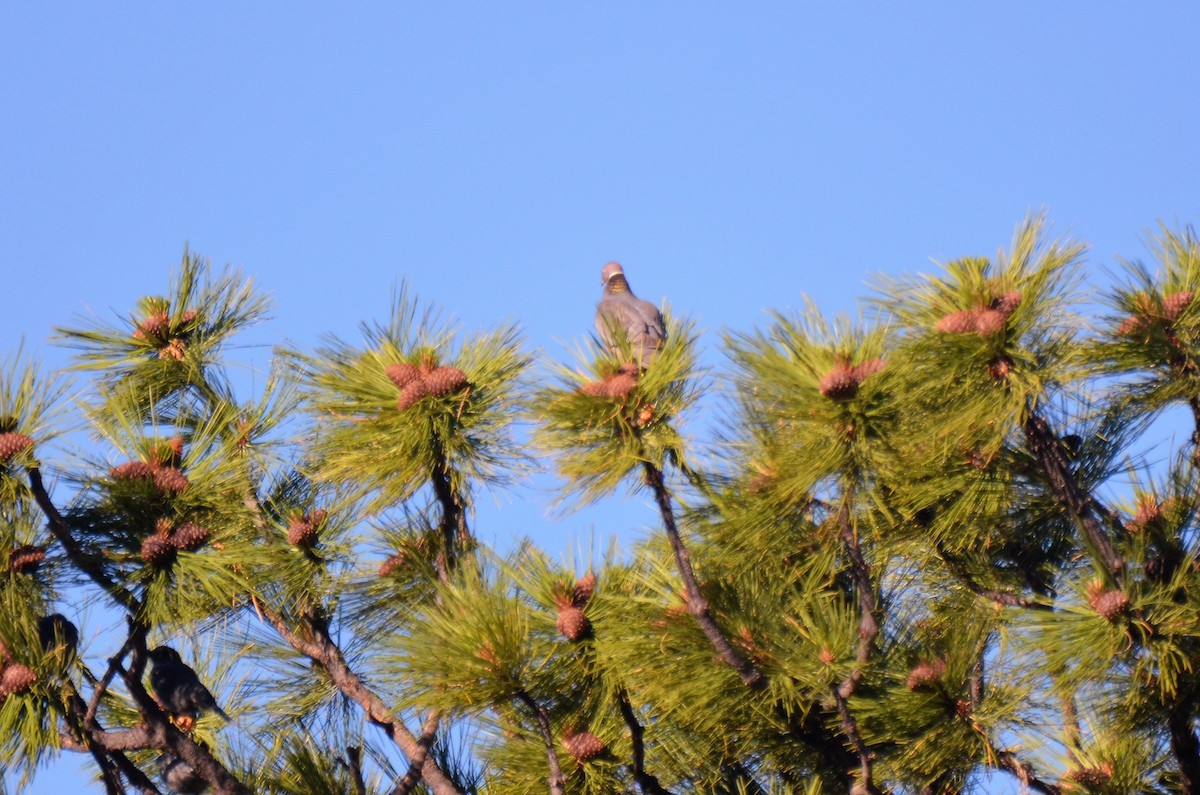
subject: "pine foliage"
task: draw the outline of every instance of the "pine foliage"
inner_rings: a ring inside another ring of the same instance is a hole
[[[1200,238],[1163,227],[1150,241],[1155,267],[1130,261],[1110,289],[1085,293],[1083,244],[1051,238],[1043,218],[1032,217],[994,258],[958,258],[932,274],[878,280],[867,318],[825,318],[816,306],[772,314],[763,328],[724,333],[725,364],[710,372],[700,365],[693,321],[666,311],[667,343],[645,367],[621,339],[613,352],[587,338],[572,361],[535,368],[516,325],[464,331],[400,288],[386,319],[363,324],[359,341],[328,337],[312,351],[281,347],[262,388],[246,396],[227,356],[236,334],[265,317],[268,302],[249,280],[186,252],[166,291],[135,299],[126,315],[56,332],[77,353],[74,384],[14,351],[0,370],[0,765],[27,785],[53,757],[85,754],[105,792],[450,793],[948,793],[980,790],[997,771],[1036,793],[1200,793],[1200,519]],[[622,488],[645,499],[650,532],[582,568],[523,541],[513,549],[488,549],[475,532],[477,495],[524,479],[552,467],[569,507],[605,500]],[[174,647],[233,722],[207,711],[196,723],[166,713],[150,691],[151,649]],[[1140,451],[1180,415],[1190,422],[1184,441],[1146,461]],[[716,414],[714,439],[696,431],[701,407]]]

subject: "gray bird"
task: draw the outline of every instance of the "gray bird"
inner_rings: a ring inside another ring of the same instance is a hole
[[[637,298],[631,290],[626,280],[622,266],[616,262],[608,262],[602,271],[603,296],[597,307],[595,321],[598,336],[612,355],[620,355],[621,350],[620,341],[625,340],[642,367],[647,367],[666,341],[666,330],[661,312],[654,304]]]
[[[219,707],[210,691],[202,684],[194,670],[181,661],[179,653],[170,647],[159,646],[149,652],[149,658],[153,665],[149,678],[151,688],[159,701],[170,715],[176,718],[176,722],[185,730],[189,729],[199,715],[205,712],[214,712],[228,722],[230,718]]]
[[[61,646],[66,648],[68,657],[74,654],[78,646],[79,636],[78,630],[73,623],[60,613],[54,613],[43,617],[38,620],[38,632],[40,644],[45,651],[49,652]]]
[[[168,789],[178,795],[198,795],[208,788],[207,782],[195,772],[192,766],[179,757],[168,752],[160,755],[157,761],[160,774]]]

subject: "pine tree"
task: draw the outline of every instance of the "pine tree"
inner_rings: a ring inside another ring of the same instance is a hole
[[[227,344],[268,309],[251,280],[186,253],[165,294],[140,298],[127,319],[59,329],[57,339],[76,350],[76,373],[47,375],[20,350],[4,362],[0,386],[0,765],[31,781],[44,761],[64,752],[88,755],[106,792],[337,793],[953,793],[975,788],[988,771],[1003,771],[1036,793],[1200,793],[1200,564],[1197,560],[1200,458],[1200,239],[1164,228],[1153,239],[1158,268],[1127,262],[1123,281],[1101,296],[1082,293],[1083,245],[1051,238],[1034,217],[995,258],[960,258],[935,275],[878,281],[869,321],[778,313],[765,328],[724,335],[728,366],[711,376],[699,368],[694,325],[666,312],[667,342],[648,366],[633,366],[627,341],[587,342],[575,362],[537,371],[516,327],[464,333],[401,289],[385,322],[363,324],[360,342],[329,337],[312,352],[282,348],[260,393],[240,396]],[[657,530],[582,571],[527,543],[509,551],[484,547],[475,533],[477,495],[525,477],[551,461],[569,506],[604,500],[623,488],[644,495]],[[173,648],[232,721],[209,708],[193,716],[153,666]],[[1188,415],[1196,433],[1157,462],[1137,457],[1172,409]],[[722,413],[715,439],[692,438],[700,411]],[[99,638],[76,605],[124,631]],[[80,450],[67,445],[78,420],[92,434]]]

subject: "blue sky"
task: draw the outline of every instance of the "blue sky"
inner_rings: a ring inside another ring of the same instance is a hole
[[[161,292],[184,247],[250,273],[273,298],[273,316],[235,356],[263,369],[277,341],[311,347],[326,331],[354,339],[359,320],[385,317],[398,279],[473,330],[516,320],[532,348],[559,360],[590,332],[601,264],[617,258],[641,297],[669,303],[706,330],[707,362],[719,368],[718,333],[766,324],[768,309],[798,308],[808,294],[828,313],[854,311],[872,274],[931,270],[933,260],[994,253],[1028,211],[1045,209],[1056,231],[1092,243],[1088,272],[1099,279],[1118,257],[1147,258],[1143,234],[1160,220],[1185,225],[1200,220],[1199,6],[1193,3],[795,3],[252,4],[226,3],[10,3],[0,6],[0,268],[4,278],[0,352],[25,340],[52,367],[66,355],[45,342],[51,328],[90,311],[112,319],[144,294]],[[524,492],[485,501],[476,524],[483,538],[501,543],[527,533],[554,552],[653,526],[654,515],[642,499],[622,500],[561,519],[545,517],[545,496]],[[50,791],[68,770],[40,778],[37,791]]]

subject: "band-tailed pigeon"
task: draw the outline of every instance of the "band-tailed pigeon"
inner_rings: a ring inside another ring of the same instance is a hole
[[[188,730],[199,715],[205,712],[214,712],[227,721],[231,719],[219,707],[210,691],[202,684],[194,670],[181,661],[179,653],[170,647],[159,646],[149,652],[149,658],[153,664],[149,679],[151,688],[161,704],[183,729]]]
[[[191,765],[173,754],[167,752],[160,755],[157,761],[160,773],[169,790],[177,795],[199,795],[207,789],[208,783],[194,771]]]
[[[631,290],[625,277],[622,266],[616,262],[608,262],[602,271],[603,296],[597,307],[595,322],[598,335],[611,354],[620,355],[620,340],[624,338],[643,367],[647,366],[662,347],[666,339],[666,331],[662,315],[654,304],[637,298]]]
[[[79,640],[79,633],[74,624],[61,614],[54,613],[43,617],[38,620],[38,633],[41,646],[47,652],[54,650],[61,646],[66,648],[68,656],[73,655],[77,648]]]

